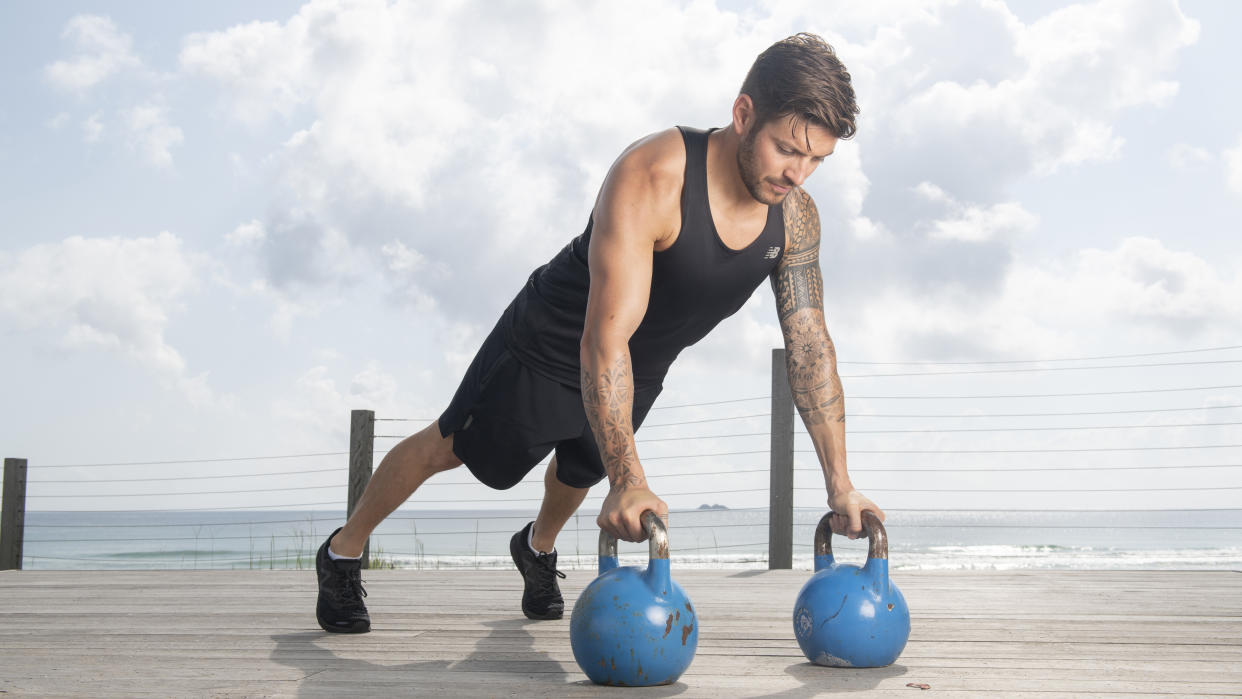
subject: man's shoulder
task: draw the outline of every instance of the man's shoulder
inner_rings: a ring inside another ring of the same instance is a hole
[[[673,128],[646,136],[627,147],[612,166],[601,192],[601,201],[606,201],[627,211],[627,218],[632,217],[635,207],[643,212],[651,229],[642,234],[651,234],[657,241],[676,234],[680,224],[680,204],[686,159],[685,148],[678,130]],[[596,221],[600,218],[597,210]]]
[[[820,242],[820,224],[817,208],[811,196],[803,187],[799,186],[790,191],[782,203],[782,210],[788,248],[789,252],[818,249]]]
[[[684,143],[679,129],[675,127],[650,134],[636,141],[624,150],[617,161],[616,168],[630,176],[641,177],[663,187],[673,185],[679,190],[684,180],[686,153]]]
[[[785,198],[782,203],[782,209],[787,219],[792,216],[797,216],[804,213],[816,213],[816,206],[814,201],[810,194],[801,186],[797,186],[792,189]]]

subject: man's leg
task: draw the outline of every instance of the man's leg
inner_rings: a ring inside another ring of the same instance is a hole
[[[545,493],[540,511],[536,521],[529,523],[510,539],[510,549],[513,560],[525,583],[521,609],[529,619],[559,619],[563,617],[564,602],[556,579],[566,577],[556,567],[555,539],[565,524],[581,504],[589,489],[569,487],[556,478],[557,459],[553,457],[545,474]]]
[[[436,473],[453,468],[461,464],[452,451],[453,437],[442,438],[437,423],[433,423],[425,429],[403,440],[385,456],[345,526],[335,531],[316,553],[316,567],[319,590],[316,611],[317,621],[324,630],[336,633],[364,633],[370,630],[370,618],[363,600],[366,593],[362,586],[360,557],[367,539],[380,522],[410,497],[421,484]]]
[[[580,506],[589,492],[589,488],[576,488],[560,482],[556,475],[557,462],[554,456],[549,464],[544,477],[545,492],[539,513],[535,521],[531,538],[533,546],[539,552],[550,553],[554,550],[556,537]]]
[[[432,475],[460,466],[463,462],[452,452],[453,436],[441,437],[437,421],[420,431],[404,439],[387,453],[369,482],[352,515],[342,529],[332,537],[330,548],[337,556],[356,557],[361,555],[366,541],[373,531],[383,520],[403,503]]]

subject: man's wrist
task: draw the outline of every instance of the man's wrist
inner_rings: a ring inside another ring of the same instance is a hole
[[[828,494],[830,498],[840,494],[851,492],[855,489],[848,475],[843,471],[839,473],[829,473],[826,478],[826,483]]]
[[[619,492],[637,488],[647,488],[647,484],[645,477],[629,474],[617,479],[609,478],[609,486],[610,492]]]

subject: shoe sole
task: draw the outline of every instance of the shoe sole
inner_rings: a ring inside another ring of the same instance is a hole
[[[334,627],[327,624],[317,618],[318,625],[325,631],[330,633],[353,634],[367,633],[371,630],[369,623],[363,624],[356,624],[350,627]]]

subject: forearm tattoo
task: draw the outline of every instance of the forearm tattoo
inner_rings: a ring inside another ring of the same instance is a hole
[[[635,473],[638,465],[632,424],[634,384],[629,356],[621,356],[612,366],[593,372],[585,363],[581,369],[581,388],[586,415],[596,441],[612,489],[622,489],[643,484],[643,479]]]
[[[807,426],[831,421],[844,422],[845,418],[842,386],[836,368],[835,348],[827,332],[823,314],[823,287],[818,261],[820,238],[819,218],[813,202],[803,190],[795,189],[784,204],[784,220],[789,242],[787,253],[771,278],[786,348],[786,363],[795,404]]]

